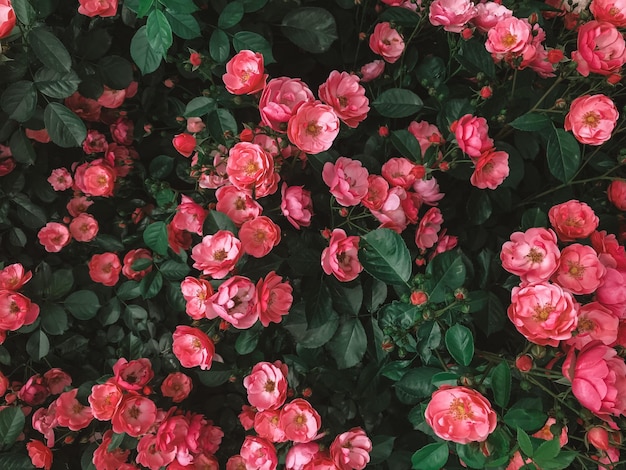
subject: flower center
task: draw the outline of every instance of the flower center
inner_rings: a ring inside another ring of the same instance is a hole
[[[517,41],[517,36],[509,32],[507,32],[502,39],[502,44],[503,42],[504,46],[508,48],[513,46]]]
[[[344,108],[348,105],[348,98],[344,97],[345,96],[340,96],[339,98],[338,96],[338,101],[341,107]]]
[[[577,327],[579,333],[584,332],[592,331],[594,329],[595,325],[593,321],[588,318],[584,317],[580,317],[578,323]]]
[[[244,84],[248,81],[251,75],[250,72],[246,71],[242,71],[240,78],[241,83]]]
[[[297,426],[301,426],[305,424],[307,420],[305,416],[306,415],[300,414],[295,417],[294,422]]]
[[[534,319],[537,321],[546,321],[554,310],[554,308],[551,304],[547,304],[542,306],[538,305],[535,306],[534,311],[535,312]]]
[[[578,263],[568,261],[568,271],[571,276],[574,277],[578,279],[582,278],[585,270],[585,267]]]
[[[275,382],[270,380],[267,380],[264,387],[264,390],[269,393],[273,392],[275,389]]]
[[[599,124],[601,120],[600,116],[597,112],[593,111],[589,111],[582,117],[583,124],[592,128],[596,128]]]
[[[235,202],[235,208],[238,210],[243,210],[246,208],[246,204],[244,199],[240,197],[238,197]]]
[[[141,414],[140,408],[136,406],[132,406],[128,414],[132,419],[137,419]]]
[[[539,251],[535,248],[532,248],[526,256],[531,262],[532,263],[540,263],[544,260],[544,255]]]
[[[464,402],[460,398],[456,398],[452,400],[449,409],[449,411],[455,420],[460,420],[473,419],[473,413],[471,407],[471,405]]]
[[[214,260],[218,261],[222,261],[227,258],[227,254],[224,248],[213,253],[213,256]]]
[[[318,125],[315,121],[310,121],[312,122],[309,122],[307,127],[306,129],[306,133],[311,136],[315,137],[319,135],[321,133],[322,127]]]

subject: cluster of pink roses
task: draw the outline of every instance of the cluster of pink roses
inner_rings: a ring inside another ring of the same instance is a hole
[[[32,302],[29,298],[18,292],[32,277],[31,271],[25,271],[23,265],[16,263],[8,266],[0,271],[0,345],[4,342],[8,331],[15,331],[23,326],[33,324],[39,315],[40,309],[38,305]]]
[[[320,433],[321,417],[306,399],[297,398],[285,404],[287,396],[287,366],[279,361],[273,363],[265,362],[257,363],[244,381],[250,406],[245,405],[239,417],[242,426],[247,430],[254,429],[256,435],[247,435],[239,454],[229,458],[226,469],[249,468],[276,469],[278,461],[275,444],[291,441],[293,444],[286,454],[285,463],[287,470],[313,470],[317,469],[340,470],[362,470],[370,460],[369,452],[372,448],[372,443],[361,428],[354,428],[336,437],[327,452],[323,451],[315,441],[324,436]]]

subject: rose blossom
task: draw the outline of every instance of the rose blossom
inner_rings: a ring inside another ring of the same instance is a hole
[[[302,103],[288,121],[287,134],[290,141],[301,151],[312,154],[316,154],[328,150],[332,145],[340,130],[340,126],[339,119],[333,108],[318,101]]]
[[[0,330],[9,331],[13,331],[17,330],[23,326],[32,324],[38,317],[40,310],[39,306],[31,301],[29,298],[20,293],[14,292],[8,290],[0,289]]]
[[[107,286],[114,286],[117,284],[122,267],[119,258],[116,253],[108,252],[107,253],[97,254],[93,255],[88,263],[89,269],[89,274],[92,280]]]
[[[282,213],[288,220],[294,228],[298,229],[309,226],[311,222],[312,212],[312,204],[311,193],[302,186],[292,186],[288,187],[284,182],[281,188],[281,203],[280,207]]]
[[[173,462],[176,457],[176,449],[174,448],[166,452],[157,447],[157,439],[156,435],[150,434],[144,434],[140,439],[137,445],[137,453],[136,462],[145,467],[147,467],[152,470],[157,470]]]
[[[297,443],[304,443],[309,442],[315,439],[321,426],[321,417],[308,401],[298,398],[285,405],[282,409],[280,416],[280,426],[284,432],[287,439]]]
[[[208,235],[203,238],[201,243],[193,246],[191,257],[195,262],[192,266],[196,269],[202,270],[203,274],[212,276],[215,279],[221,279],[234,269],[235,265],[243,253],[242,254],[241,242],[230,231],[224,230],[219,230],[213,235]]]
[[[305,465],[309,463],[319,451],[319,444],[312,442],[307,443],[302,443],[293,445],[286,454],[285,461],[286,470],[303,470]]]
[[[240,451],[241,464],[247,469],[264,470],[273,470],[277,468],[278,460],[275,448],[272,444],[265,439],[259,437],[247,435],[245,438]],[[241,468],[240,466],[235,466],[229,467],[227,462],[227,470],[231,468],[234,470]]]
[[[76,168],[74,176],[74,186],[83,193],[88,196],[94,196],[109,197],[113,195],[117,175],[116,171],[108,162],[101,158],[80,165]]]
[[[186,129],[188,133],[192,133],[192,134],[200,132],[204,130],[206,126],[203,120],[199,117],[188,117],[186,123]]]
[[[65,387],[71,385],[72,381],[71,376],[65,372],[61,369],[57,368],[52,368],[45,372],[43,376],[45,382],[48,389],[50,393],[54,395],[59,394],[63,391]]]
[[[102,470],[122,470],[122,466],[126,464],[130,451],[129,449],[125,450],[118,447],[110,451],[109,448],[112,442],[113,431],[109,429],[103,434],[102,441],[93,454],[92,462],[97,469]]]
[[[621,318],[626,318],[626,272],[607,267],[603,281],[596,291],[596,300],[611,310],[616,315]]]
[[[120,358],[113,366],[114,379],[115,383],[125,390],[130,391],[137,391],[142,390],[145,385],[154,377],[154,374],[150,360],[146,358],[142,358],[135,360],[128,361],[124,358]]]
[[[428,210],[421,219],[415,235],[415,242],[417,247],[423,250],[433,247],[438,240],[438,235],[437,235],[441,228],[441,224],[443,223],[443,217],[440,210],[434,206]]]
[[[57,252],[61,251],[63,247],[67,246],[71,240],[71,236],[70,232],[66,226],[62,224],[54,222],[49,222],[39,230],[38,235],[39,242],[43,245],[46,251],[51,252]]]
[[[356,427],[337,436],[330,445],[330,454],[332,459],[340,470],[361,470],[365,468],[370,460],[370,453],[372,450],[372,443],[362,428]]]
[[[93,414],[90,407],[82,405],[76,398],[79,389],[75,388],[67,392],[62,393],[56,400],[56,419],[59,426],[66,427],[73,431],[77,431],[85,428],[90,424],[93,419]]]
[[[367,182],[367,193],[360,202],[365,207],[373,211],[377,211],[382,209],[383,205],[389,194],[389,184],[386,179],[378,175],[368,175]]]
[[[594,231],[590,236],[591,243],[593,247],[599,255],[599,258],[604,265],[608,268],[613,268],[622,270],[626,270],[626,251],[624,247],[620,245],[614,234],[609,234],[605,231]]]
[[[183,367],[190,368],[198,366],[203,370],[210,369],[215,352],[214,343],[206,334],[197,328],[182,325],[178,325],[173,335],[173,341],[172,350],[180,362]]]
[[[287,124],[295,109],[303,102],[311,102],[315,101],[314,96],[309,87],[298,78],[280,77],[272,79],[268,82],[261,95],[259,103],[259,109],[261,117],[261,122],[278,132],[285,132],[287,128]]]
[[[95,100],[83,96],[77,91],[63,101],[65,105],[83,120],[95,122],[100,120],[102,106]],[[87,139],[90,139],[90,132],[98,132],[89,130],[87,135]]]
[[[207,312],[206,316],[210,319],[220,317],[231,324],[238,329],[246,329],[251,327],[258,319],[258,312],[256,308],[256,291],[254,283],[248,278],[241,276],[233,276],[221,284],[216,291],[207,301]]]
[[[272,322],[279,323],[284,315],[288,314],[293,302],[292,288],[289,282],[283,282],[281,277],[277,275],[273,270],[267,274],[265,278],[259,280],[256,285],[257,301],[256,305],[260,321],[265,328]]]
[[[281,239],[281,232],[279,227],[269,218],[265,216],[260,216],[245,222],[241,227],[238,234],[241,241],[243,251],[248,254],[256,258],[261,258],[267,255],[274,247],[278,245]]]
[[[123,390],[113,381],[109,380],[103,384],[97,384],[92,387],[88,400],[94,416],[97,420],[104,421],[110,421],[122,400],[123,396]]]
[[[471,442],[483,442],[494,430],[497,423],[497,415],[493,410],[489,401],[477,391],[465,387],[444,385],[433,393],[425,411],[425,419],[437,436],[445,440],[463,444],[467,444]]]
[[[29,406],[35,406],[43,404],[50,394],[49,390],[45,383],[45,380],[38,373],[29,378],[25,384],[20,389],[17,394],[18,398]]]
[[[42,468],[46,470],[50,470],[52,465],[53,457],[52,452],[43,442],[36,440],[32,440],[26,444],[26,448],[32,464],[33,466],[38,468]]]
[[[376,25],[372,34],[369,39],[369,45],[371,50],[376,54],[382,56],[385,61],[389,63],[395,63],[400,57],[404,51],[405,45],[402,35],[395,29],[391,27],[390,22],[381,22]]]
[[[556,234],[551,229],[539,228],[531,228],[523,232],[516,232],[511,234],[510,241],[504,243],[500,253],[500,259],[505,270],[520,277],[523,283],[533,284],[549,280],[558,268],[560,254],[557,244]]]
[[[475,117],[470,114],[466,114],[451,124],[450,129],[455,135],[456,140],[461,150],[471,157],[476,158],[480,157],[483,153],[493,148],[493,140],[488,135],[488,126],[485,118],[479,117]]]
[[[626,43],[622,35],[614,25],[607,22],[592,20],[580,26],[578,31],[577,50],[572,52],[571,57],[577,64],[577,71],[582,75],[586,77],[591,73],[597,73],[603,75],[609,75],[615,73],[619,73],[619,70],[626,61]]]
[[[435,26],[443,26],[445,31],[456,33],[460,33],[467,23],[476,16],[477,12],[473,2],[466,0],[434,0],[430,6],[429,11],[429,19],[431,24]]]
[[[562,250],[557,271],[552,278],[553,282],[557,283],[566,290],[579,295],[593,293],[602,283],[606,270],[598,258],[598,255],[592,247],[579,244],[571,244]]]
[[[106,85],[104,85],[102,94],[98,97],[97,102],[105,108],[111,109],[115,109],[120,107],[123,103],[126,97],[126,92],[124,89],[120,90],[111,88]],[[107,116],[114,116],[112,113]],[[101,121],[105,122],[105,118]]]
[[[557,285],[544,282],[523,287],[516,287],[512,288],[511,303],[507,311],[508,317],[522,335],[532,342],[544,346],[558,346],[560,340],[566,340],[572,337],[572,333],[577,326],[579,305],[572,296]]]
[[[14,291],[21,289],[32,277],[32,271],[25,271],[24,267],[19,263],[14,263],[3,268],[0,272],[0,289],[4,289]]]
[[[252,369],[251,373],[244,378],[243,384],[247,391],[247,395],[249,403],[260,411],[269,410],[277,410],[283,405],[286,399],[287,387],[287,366],[278,361],[273,364],[266,362],[258,362]]]
[[[342,282],[347,282],[356,279],[363,268],[358,259],[358,252],[359,236],[347,236],[346,232],[342,229],[334,229],[329,240],[329,246],[323,250],[321,257],[321,262],[324,272],[329,275],[333,274],[336,278]]]
[[[599,341],[607,345],[612,345],[617,339],[619,325],[619,321],[618,317],[614,315],[612,311],[598,302],[592,302],[580,307],[578,317],[577,334],[565,342],[579,350],[592,341]]]
[[[0,0],[0,39],[4,38],[9,36],[14,27],[16,23],[16,16],[11,4],[10,0]]]
[[[389,190],[385,199],[379,210],[374,210],[370,209],[372,213],[381,223],[381,227],[388,228],[400,233],[406,228],[409,223],[405,209],[409,200],[407,193],[402,187],[394,187]]]
[[[161,385],[161,392],[163,396],[171,398],[174,403],[179,403],[188,397],[193,387],[193,382],[189,376],[181,372],[172,372],[164,379]]]
[[[391,157],[382,165],[381,172],[382,176],[388,181],[391,186],[399,186],[406,190],[410,189],[417,179],[421,179],[425,175],[425,170],[422,165],[418,165],[403,157]]]
[[[592,208],[585,203],[577,200],[572,200],[554,206],[549,210],[548,215],[550,222],[561,241],[567,242],[588,237],[597,228],[599,223],[599,219],[595,214]]]
[[[365,88],[359,84],[359,78],[355,75],[350,74],[346,72],[340,72],[333,70],[325,82],[319,87],[318,93],[321,101],[331,106],[335,111],[338,117],[347,125],[352,128],[357,127],[359,123],[365,119],[370,108],[368,99],[365,95]]]
[[[207,215],[209,212],[191,198],[185,195],[182,195],[181,202],[178,206],[175,214],[172,220],[173,225],[180,230],[186,230],[202,236],[202,228]]]
[[[65,168],[57,168],[52,171],[50,176],[47,180],[51,185],[55,191],[64,191],[72,186],[73,181],[70,172]]]
[[[54,428],[57,424],[56,417],[56,406],[54,401],[47,408],[43,407],[38,409],[33,413],[31,422],[34,429],[41,433],[45,439],[48,447],[54,447],[55,436],[54,435]]]
[[[274,193],[277,189],[277,185],[279,177],[274,171],[274,161],[270,154],[258,144],[246,142],[239,142],[230,149],[226,169],[229,181],[237,188],[241,190],[255,190],[255,197],[263,197]]]
[[[198,279],[187,276],[180,284],[182,294],[186,302],[186,313],[196,321],[205,317],[207,305],[206,304],[207,299],[213,294],[213,289],[210,283],[205,279]]]
[[[345,206],[352,206],[356,205],[366,196],[368,189],[368,173],[367,169],[363,167],[360,161],[351,159],[346,157],[339,157],[335,163],[325,162],[322,173],[322,177],[325,183],[330,187],[330,191],[340,205]]]
[[[476,16],[471,19],[471,23],[475,25],[480,32],[487,33],[492,28],[496,26],[500,21],[513,16],[512,11],[506,7],[494,1],[486,1],[486,2],[476,4]]]
[[[626,181],[622,180],[613,180],[609,185],[607,189],[607,193],[608,199],[616,208],[622,211],[626,211]]]
[[[187,157],[191,156],[195,150],[196,144],[197,143],[196,139],[193,135],[186,133],[182,133],[174,136],[172,143],[174,147],[182,156]]]
[[[434,206],[438,205],[438,201],[444,197],[444,194],[440,192],[440,189],[436,178],[432,177],[426,179],[420,179],[416,180],[412,187],[413,190],[418,199],[422,202],[429,205]]]
[[[572,132],[575,138],[580,142],[584,144],[595,145],[600,145],[610,139],[618,118],[619,114],[615,105],[611,99],[604,95],[599,94],[597,95],[586,95],[575,98],[572,102],[568,113],[565,118],[564,129]]]
[[[74,218],[69,225],[69,229],[71,234],[74,239],[80,242],[88,242],[93,240],[96,236],[99,230],[99,226],[97,220],[92,216],[86,213],[81,213],[78,217]]]
[[[100,16],[101,17],[108,17],[115,16],[117,12],[118,0],[79,0],[79,4],[78,13],[90,17]]]
[[[493,149],[482,153],[479,158],[474,161],[475,165],[474,171],[470,178],[471,184],[480,189],[496,189],[508,177],[510,170],[508,162],[509,156],[506,152]]]
[[[610,420],[609,415],[619,416],[626,413],[626,395],[620,392],[626,387],[626,365],[621,357],[617,356],[616,350],[598,342],[590,342],[576,355],[575,348],[571,348],[562,367],[563,375],[571,381],[573,394],[584,407],[588,409],[602,419]]]
[[[365,82],[369,82],[379,77],[383,73],[385,66],[385,62],[382,60],[375,60],[366,64],[361,67],[360,72],[362,76],[361,81],[365,83]]]
[[[156,420],[157,410],[155,403],[150,399],[141,395],[125,394],[123,398],[111,420],[112,428],[115,433],[125,433],[133,437],[138,437],[146,433],[154,424]]]
[[[153,260],[151,252],[145,248],[140,248],[138,249],[130,250],[124,257],[123,262],[122,273],[129,279],[139,281],[153,270],[152,260]],[[149,261],[148,266],[142,269],[137,270],[132,267],[138,260],[144,260]]]
[[[608,22],[619,28],[626,27],[626,0],[593,0],[589,6],[589,9],[596,20]]]
[[[225,214],[231,219],[236,226],[241,226],[244,222],[249,221],[257,217],[261,214],[263,208],[259,203],[252,198],[249,190],[241,190],[232,185],[228,185],[217,189],[215,194],[217,199],[216,210]]]
[[[93,204],[93,201],[88,200],[85,196],[77,196],[79,197],[74,197],[70,200],[66,206],[68,211],[71,216],[76,217],[81,213],[86,212],[89,207]]]
[[[252,94],[262,90],[265,87],[268,75],[264,73],[264,64],[262,54],[248,50],[240,50],[226,65],[226,72],[222,77],[223,81],[228,92],[235,95]]]

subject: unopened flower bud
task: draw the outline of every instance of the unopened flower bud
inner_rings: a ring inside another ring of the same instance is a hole
[[[308,398],[312,396],[313,393],[311,388],[309,386],[302,391],[302,395],[304,398]]]
[[[531,356],[527,354],[523,354],[523,355],[518,356],[515,361],[515,366],[519,371],[523,372],[527,372],[531,370],[533,366],[533,360]]]
[[[603,450],[606,451],[610,447],[609,440],[609,435],[608,431],[604,428],[596,426],[588,430],[586,436],[586,440],[599,450]]]
[[[546,354],[546,348],[542,346],[535,344],[531,347],[530,354],[536,359],[542,359]]]
[[[390,338],[385,338],[381,344],[381,349],[386,352],[390,352],[394,350],[395,346],[393,342],[392,342]]]
[[[410,298],[411,305],[412,304],[418,306],[423,304],[427,302],[428,301],[428,297],[426,293],[420,290],[411,293]]]
[[[463,288],[459,288],[454,291],[454,295],[455,299],[461,301],[466,299],[467,297],[467,290]]]
[[[341,217],[347,217],[348,215],[348,209],[344,207],[342,207],[341,209],[340,207],[339,213]]]
[[[480,95],[483,99],[487,99],[491,97],[492,95],[492,88],[489,86],[483,86],[480,91]]]
[[[380,137],[388,137],[389,135],[389,130],[387,126],[380,126],[378,130],[378,133]]]

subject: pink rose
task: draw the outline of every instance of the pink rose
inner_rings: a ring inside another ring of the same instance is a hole
[[[523,287],[516,287],[512,288],[511,303],[507,311],[508,317],[520,333],[533,343],[541,345],[558,346],[559,341],[569,339],[577,326],[579,305],[570,293],[566,292],[557,285],[544,282]]]
[[[182,325],[178,325],[173,335],[173,340],[172,351],[178,359],[183,367],[190,368],[198,366],[203,370],[210,370],[215,352],[214,342],[203,332],[197,328]]]
[[[159,469],[166,466],[174,461],[176,457],[176,448],[174,447],[170,450],[166,451],[157,448],[157,436],[153,434],[144,434],[139,440],[137,447],[137,455],[135,461],[139,464],[150,469]]]
[[[284,182],[281,188],[281,212],[296,229],[310,226],[312,215],[312,204],[311,193],[302,186],[292,186],[288,187]]]
[[[591,208],[586,203],[575,200],[571,200],[554,206],[549,210],[548,215],[550,222],[561,241],[567,242],[588,237],[598,227],[599,219]]]
[[[113,450],[109,451],[109,447],[112,442],[113,431],[109,429],[104,433],[101,444],[94,450],[92,462],[97,469],[110,470],[122,470],[122,466],[126,465],[130,450],[123,450],[119,447]]]
[[[264,73],[264,63],[262,54],[253,52],[249,50],[240,50],[226,65],[226,72],[222,77],[223,81],[228,92],[235,95],[252,94],[262,90],[265,87],[268,75]]]
[[[347,125],[353,128],[357,127],[359,123],[365,119],[370,108],[368,99],[365,95],[365,88],[359,84],[359,78],[355,75],[350,74],[346,72],[340,72],[333,70],[325,82],[319,87],[319,96],[322,102],[331,106],[335,111],[338,117]]]
[[[97,100],[98,104],[105,108],[111,109],[115,109],[120,107],[123,103],[126,97],[126,91],[122,90],[112,89],[105,85],[102,93]]]
[[[129,146],[131,145],[134,139],[134,123],[129,119],[125,117],[119,117],[115,122],[110,125],[110,129],[111,135],[114,141],[120,145]]]
[[[371,50],[376,54],[382,56],[385,61],[389,63],[395,63],[400,57],[404,51],[405,47],[405,44],[402,36],[396,29],[392,28],[389,22],[381,22],[376,25],[372,34],[369,39],[369,45]]]
[[[488,1],[484,3],[478,3],[476,6],[476,16],[471,19],[471,23],[475,25],[478,30],[483,33],[487,33],[492,28],[496,26],[500,21],[513,16],[512,11],[506,7],[494,1]]]
[[[477,12],[473,2],[466,0],[434,0],[430,6],[429,11],[429,19],[431,24],[435,26],[443,26],[445,31],[456,33],[460,33],[468,22],[476,16]]]
[[[182,294],[186,302],[186,312],[193,320],[199,320],[205,317],[207,306],[206,301],[213,293],[213,289],[210,283],[205,279],[198,279],[188,276],[180,284]]]
[[[626,318],[626,273],[622,271],[608,267],[602,283],[596,291],[596,300],[611,310],[613,313],[621,318]]]
[[[283,282],[281,277],[277,275],[273,270],[264,277],[258,281],[256,285],[257,301],[256,305],[260,321],[265,328],[272,322],[279,323],[284,315],[288,314],[293,302],[292,288],[288,281]]]
[[[115,16],[117,12],[118,2],[117,0],[79,0],[80,5],[77,12],[86,16],[92,17],[96,16],[107,17]]]
[[[279,426],[279,422],[280,410],[265,410],[257,412],[254,418],[254,423],[253,427],[258,436],[274,443],[278,443],[285,442],[286,440],[284,433]]]
[[[366,195],[368,191],[368,173],[367,169],[363,167],[360,161],[351,159],[346,157],[339,157],[335,163],[325,162],[322,173],[322,177],[325,183],[329,186],[331,194],[335,197],[338,203],[343,206],[353,206],[358,204]]]
[[[267,85],[263,90],[259,104],[259,109],[261,117],[261,122],[278,132],[285,132],[287,128],[287,123],[293,114],[295,109],[302,103],[315,101],[314,95],[306,84],[297,78],[279,77],[269,81]]]
[[[118,433],[125,433],[133,437],[138,437],[146,433],[155,424],[157,413],[157,408],[155,403],[150,399],[141,395],[125,394],[111,420],[113,432]]]
[[[580,307],[578,318],[577,334],[565,342],[579,350],[588,344],[593,341],[599,341],[606,345],[613,345],[617,339],[619,326],[619,318],[609,309],[598,302],[592,302]]]
[[[605,231],[594,231],[590,236],[591,244],[598,254],[601,261],[607,268],[613,268],[626,271],[626,251],[624,247],[620,245],[614,234],[609,234]]]
[[[626,27],[626,0],[593,0],[589,6],[589,9],[596,20],[610,23],[619,28],[623,28]]]
[[[193,382],[189,376],[181,372],[172,372],[164,379],[161,385],[161,392],[163,396],[171,398],[174,403],[180,403],[186,398],[187,398],[191,391],[193,386]]]
[[[607,189],[607,193],[608,199],[616,208],[622,211],[626,211],[626,181],[622,180],[613,180],[609,185]]]
[[[220,317],[238,329],[246,329],[251,327],[258,319],[258,312],[256,308],[256,291],[254,283],[248,278],[241,276],[233,276],[224,282],[218,287],[216,292],[207,300],[207,312],[206,316],[210,319]]]
[[[23,384],[17,394],[18,398],[29,406],[35,406],[43,404],[50,394],[49,390],[45,383],[45,380],[38,373],[29,378],[25,384]]]
[[[195,261],[193,267],[202,271],[204,275],[209,275],[216,279],[223,279],[234,269],[235,265],[243,253],[240,240],[235,237],[230,231],[224,230],[219,230],[213,235],[208,235],[203,238],[201,243],[196,245],[192,249],[191,258]]]
[[[130,391],[137,391],[142,390],[145,385],[154,377],[154,374],[150,360],[146,358],[142,358],[135,360],[128,361],[124,358],[120,358],[113,366],[114,379],[115,383],[125,390]]]
[[[48,446],[50,447],[54,447],[55,436],[54,435],[54,428],[57,424],[56,417],[56,406],[54,401],[46,408],[39,408],[33,413],[32,422],[33,429],[39,431],[44,437]]]
[[[373,211],[380,210],[388,196],[389,190],[389,183],[382,176],[376,175],[368,175],[367,182],[367,193],[360,202],[365,207]]]
[[[319,444],[312,442],[307,443],[302,443],[293,445],[286,454],[285,461],[286,470],[303,470],[305,465],[309,463],[319,451]]]
[[[330,454],[332,459],[340,470],[361,470],[365,468],[370,460],[370,453],[373,447],[371,441],[363,430],[357,427],[352,429],[337,436],[330,445]]]
[[[324,272],[329,275],[332,274],[341,282],[347,282],[356,279],[363,268],[358,259],[358,252],[359,236],[347,236],[343,229],[333,229],[328,247],[323,250],[321,257],[321,262]]]
[[[263,197],[274,193],[277,189],[277,185],[279,177],[274,171],[274,161],[270,154],[257,144],[246,142],[239,142],[232,147],[229,152],[226,169],[229,181],[237,188],[241,190],[255,190],[255,197]]]
[[[104,421],[110,421],[122,400],[124,394],[121,388],[113,381],[110,380],[102,384],[97,384],[92,387],[88,400],[94,416],[97,420]]]
[[[69,229],[71,234],[74,239],[80,242],[88,242],[93,240],[97,236],[99,229],[99,225],[96,219],[92,216],[86,213],[81,213],[69,223]]]
[[[316,438],[321,426],[321,417],[308,401],[303,399],[297,398],[284,406],[281,411],[279,425],[284,432],[287,439],[297,443],[304,443],[312,441]]]
[[[435,207],[444,196],[441,192],[437,181],[433,176],[428,179],[420,179],[416,180],[412,187],[415,194],[421,202]]]
[[[626,395],[622,393],[626,384],[626,365],[621,357],[617,356],[616,350],[598,342],[592,342],[587,345],[576,355],[574,347],[570,350],[562,367],[563,375],[571,381],[573,394],[584,407],[588,409],[602,419],[610,420],[610,415],[618,416],[626,413]]]
[[[276,470],[278,461],[275,448],[272,444],[265,439],[259,437],[247,435],[245,438],[240,451],[241,462],[246,469],[265,470]],[[227,470],[235,470],[242,467],[234,465],[230,468],[227,462]]]
[[[202,228],[207,215],[208,215],[208,211],[188,196],[182,195],[181,203],[178,205],[176,213],[172,221],[173,225],[180,230],[186,230],[202,236]]]
[[[332,145],[339,132],[340,126],[339,119],[332,107],[315,100],[315,102],[304,102],[299,106],[288,122],[287,133],[289,140],[301,151],[312,154],[316,154],[328,150]]]
[[[440,210],[436,207],[432,207],[425,213],[420,222],[415,235],[415,242],[417,247],[423,250],[433,247],[438,242],[438,234],[441,228],[443,221],[443,217]]]
[[[251,220],[244,222],[239,231],[238,235],[241,241],[244,252],[256,258],[261,258],[267,255],[274,247],[278,245],[281,239],[281,232],[279,227],[269,218],[265,216],[259,216]]]
[[[21,263],[15,263],[5,267],[4,269],[0,270],[0,289],[4,289],[14,291],[21,289],[32,277],[32,271],[25,271]]]
[[[426,172],[422,165],[418,165],[403,157],[391,157],[382,165],[381,172],[383,177],[388,181],[391,186],[399,186],[406,190],[408,190],[414,184],[416,180],[422,178]]]
[[[66,427],[73,431],[78,431],[87,427],[93,419],[93,414],[90,407],[82,405],[76,398],[79,389],[75,388],[67,392],[62,393],[55,401],[56,419],[59,426]]]
[[[139,249],[131,250],[124,256],[123,262],[122,273],[129,279],[139,281],[153,269],[152,260],[152,254],[148,249],[140,248]],[[148,266],[142,269],[134,269],[133,266],[138,260],[144,260],[149,262]]]
[[[596,252],[592,247],[579,244],[571,244],[563,249],[559,262],[558,268],[552,277],[553,282],[561,286],[566,290],[579,295],[592,293],[602,284],[606,269],[600,261]]]
[[[179,153],[185,157],[189,157],[194,153],[197,142],[196,139],[193,135],[186,133],[182,133],[174,136],[172,143],[174,147]]]
[[[278,361],[274,364],[267,362],[259,362],[253,367],[251,372],[248,376],[244,377],[243,384],[247,391],[247,395],[249,403],[260,411],[269,410],[277,410],[285,403],[288,383],[286,378],[287,366]]]
[[[188,133],[194,134],[200,132],[204,130],[206,126],[203,120],[199,117],[189,117],[188,119],[187,117],[186,129]]]
[[[84,97],[77,91],[69,97],[65,99],[64,104],[82,119],[88,121],[95,122],[100,120],[101,112],[102,107],[96,100]],[[88,139],[89,137],[89,130],[88,132]]]
[[[370,209],[372,213],[381,223],[381,227],[389,228],[400,234],[406,228],[409,222],[407,215],[406,210],[411,203],[406,191],[400,187],[394,187],[389,190],[382,205],[379,210]]]
[[[85,196],[79,196],[78,197],[74,197],[70,200],[66,206],[68,211],[71,216],[76,217],[81,213],[86,212],[89,207],[93,204],[93,201],[88,200]]]
[[[43,442],[36,440],[32,440],[26,444],[26,448],[30,459],[33,466],[38,468],[42,468],[45,470],[50,470],[53,462],[53,457],[52,450],[46,446]]]
[[[516,232],[512,234],[509,241],[503,244],[500,255],[500,259],[505,270],[520,277],[524,284],[533,284],[548,281],[552,275],[558,269],[560,253],[557,244],[556,234],[551,229],[537,228],[531,228],[524,232]]]
[[[64,191],[72,186],[73,181],[70,172],[65,168],[57,168],[52,171],[50,176],[47,180],[55,191]]]
[[[591,73],[597,73],[603,75],[609,75],[615,73],[619,73],[619,70],[626,61],[626,43],[622,35],[618,30],[615,25],[604,21],[597,21],[593,20],[581,25],[578,31],[577,50],[572,52],[571,57],[577,64],[577,70],[582,76],[587,76]]]
[[[0,39],[7,37],[13,29],[16,23],[16,16],[11,4],[11,0],[0,0]]]
[[[488,126],[485,118],[479,117],[475,117],[470,114],[466,114],[451,124],[450,129],[455,135],[458,145],[462,151],[471,157],[476,158],[480,157],[483,153],[493,148],[493,140],[488,135]]]
[[[122,268],[118,255],[111,252],[105,252],[107,253],[93,255],[89,262],[88,262],[90,278],[95,282],[101,283],[106,286],[114,286],[117,284]]]
[[[575,98],[572,102],[568,113],[565,118],[564,129],[572,132],[575,138],[580,142],[584,144],[595,145],[600,145],[610,139],[618,118],[619,114],[615,105],[611,99],[604,95],[599,94],[597,95],[586,95]]]
[[[108,143],[105,135],[95,130],[87,130],[87,136],[83,142],[82,146],[85,153],[91,155],[91,154],[102,153],[107,152],[108,147]]]
[[[438,145],[444,142],[443,137],[437,127],[425,121],[413,121],[408,125],[408,130],[418,141],[420,146],[422,157],[423,158],[430,147],[434,145]]]
[[[385,62],[382,60],[375,60],[366,64],[361,67],[360,72],[362,76],[361,81],[364,82],[369,82],[379,77],[383,73],[385,66]]]
[[[113,195],[115,183],[117,176],[116,170],[108,162],[103,159],[97,159],[78,166],[75,171],[74,180],[75,187],[87,196],[94,196],[109,197]]]
[[[39,230],[38,235],[39,242],[43,245],[46,251],[51,252],[57,252],[61,251],[63,247],[67,246],[71,240],[71,235],[69,230],[65,225],[54,222],[49,222]]]
[[[531,61],[535,53],[535,47],[533,47],[533,42],[532,27],[527,19],[519,19],[513,16],[509,16],[496,23],[487,33],[488,36],[485,45],[486,50],[491,54],[494,61],[498,62],[504,59],[509,60],[513,58],[521,57],[525,61]]]
[[[252,198],[249,190],[241,190],[232,185],[228,185],[217,189],[216,194],[217,201],[216,210],[225,214],[232,220],[235,225],[240,226],[245,222],[252,220],[260,215],[263,209],[261,205]]]
[[[474,171],[470,178],[471,184],[480,189],[496,189],[508,177],[510,170],[508,162],[509,157],[508,153],[492,149],[481,154],[479,158],[474,161],[475,165]]]
[[[433,393],[425,411],[425,419],[436,435],[442,439],[462,444],[467,444],[471,442],[483,442],[495,429],[497,422],[497,415],[493,410],[490,403],[485,397],[475,390],[460,386],[443,386]]]

